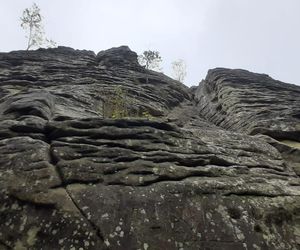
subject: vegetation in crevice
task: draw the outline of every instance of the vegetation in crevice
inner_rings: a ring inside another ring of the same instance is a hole
[[[102,99],[102,104],[100,107],[100,101],[98,105],[98,110],[102,109],[101,113],[103,118],[121,119],[124,118],[142,118],[150,120],[154,118],[149,111],[141,107],[139,107],[137,103],[133,103],[133,99],[128,96],[128,92],[120,86],[116,86],[113,91],[114,92],[104,93],[104,97]]]

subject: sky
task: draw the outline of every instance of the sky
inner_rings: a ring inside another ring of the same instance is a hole
[[[24,9],[30,7],[34,2],[40,7],[44,26],[47,37],[55,41],[59,45],[82,49],[92,50],[96,53],[109,48],[123,45],[127,45],[133,50],[140,54],[145,50],[155,50],[159,51],[163,60],[162,64],[163,72],[168,75],[172,74],[172,62],[182,58],[187,64],[187,76],[184,82],[187,86],[197,85],[205,77],[208,70],[216,67],[241,68],[260,73],[265,73],[278,80],[300,85],[300,0],[150,0],[35,0],[0,0],[0,51],[5,52],[27,48],[25,34],[20,25],[20,18]]]

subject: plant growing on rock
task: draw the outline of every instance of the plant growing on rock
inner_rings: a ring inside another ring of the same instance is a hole
[[[153,118],[153,117],[148,111],[144,111],[143,113],[142,111],[142,117],[148,119],[148,120],[152,120]]]
[[[28,50],[32,48],[38,48],[44,45],[47,47],[52,47],[56,46],[55,42],[46,38],[45,35],[44,28],[42,22],[43,17],[40,13],[40,8],[34,2],[31,8],[26,8],[23,12],[22,16],[21,17],[21,27],[25,30],[26,34],[26,38],[28,39],[27,43],[27,47],[26,50]]]
[[[144,51],[143,54],[139,55],[138,59],[139,63],[147,69],[159,71],[161,71],[160,64],[162,61],[162,59],[159,52],[157,51],[147,50],[149,51]]]
[[[107,117],[116,119],[128,117],[128,110],[127,105],[128,107],[127,97],[127,93],[119,86],[116,86],[112,95],[108,95],[106,100],[104,101],[103,110],[103,117]]]
[[[105,98],[102,99],[102,110],[103,118],[109,118],[118,119],[131,117],[134,118],[140,118],[150,120],[154,119],[153,118],[153,116],[148,111],[143,108],[138,108],[138,104],[134,104],[132,99],[128,98],[128,95],[126,90],[122,89],[121,85],[116,87],[114,88],[113,92],[107,93],[108,92],[103,92]],[[135,111],[134,108],[137,108]]]
[[[115,98],[111,101],[113,101],[114,108],[112,114],[112,118],[123,118],[128,116],[127,103],[127,95],[126,93],[122,88],[118,86],[115,90]]]

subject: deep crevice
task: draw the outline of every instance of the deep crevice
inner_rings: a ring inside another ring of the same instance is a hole
[[[287,194],[270,194],[261,192],[249,191],[242,191],[240,192],[228,192],[223,194],[223,196],[242,196],[259,197],[268,197],[272,198],[277,197],[294,196],[293,195]],[[294,195],[297,196],[299,195]]]
[[[7,244],[2,240],[0,238],[0,247],[2,245],[8,249],[11,250],[9,249],[13,249],[13,247],[12,247]]]
[[[65,181],[61,184],[54,186],[53,186],[49,189],[65,188],[70,185],[75,184],[89,185],[93,185],[103,183],[103,180],[99,178],[100,179],[94,180],[85,180],[73,179],[63,180]]]

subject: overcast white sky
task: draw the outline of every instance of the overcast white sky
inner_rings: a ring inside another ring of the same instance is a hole
[[[197,85],[199,81],[205,77],[208,69],[216,67],[242,68],[261,73],[266,73],[276,79],[300,85],[300,0],[136,0],[0,0],[0,51],[6,51],[17,50],[26,48],[26,41],[19,19],[24,9],[31,6],[33,2],[37,3],[44,18],[44,25],[47,36],[55,41],[60,45],[68,46],[78,49],[88,49],[96,52],[116,46],[127,45],[138,53],[150,49],[160,51],[163,59],[163,70],[166,74],[170,74],[172,61],[181,58],[186,61],[188,74],[185,83],[189,85]]]

